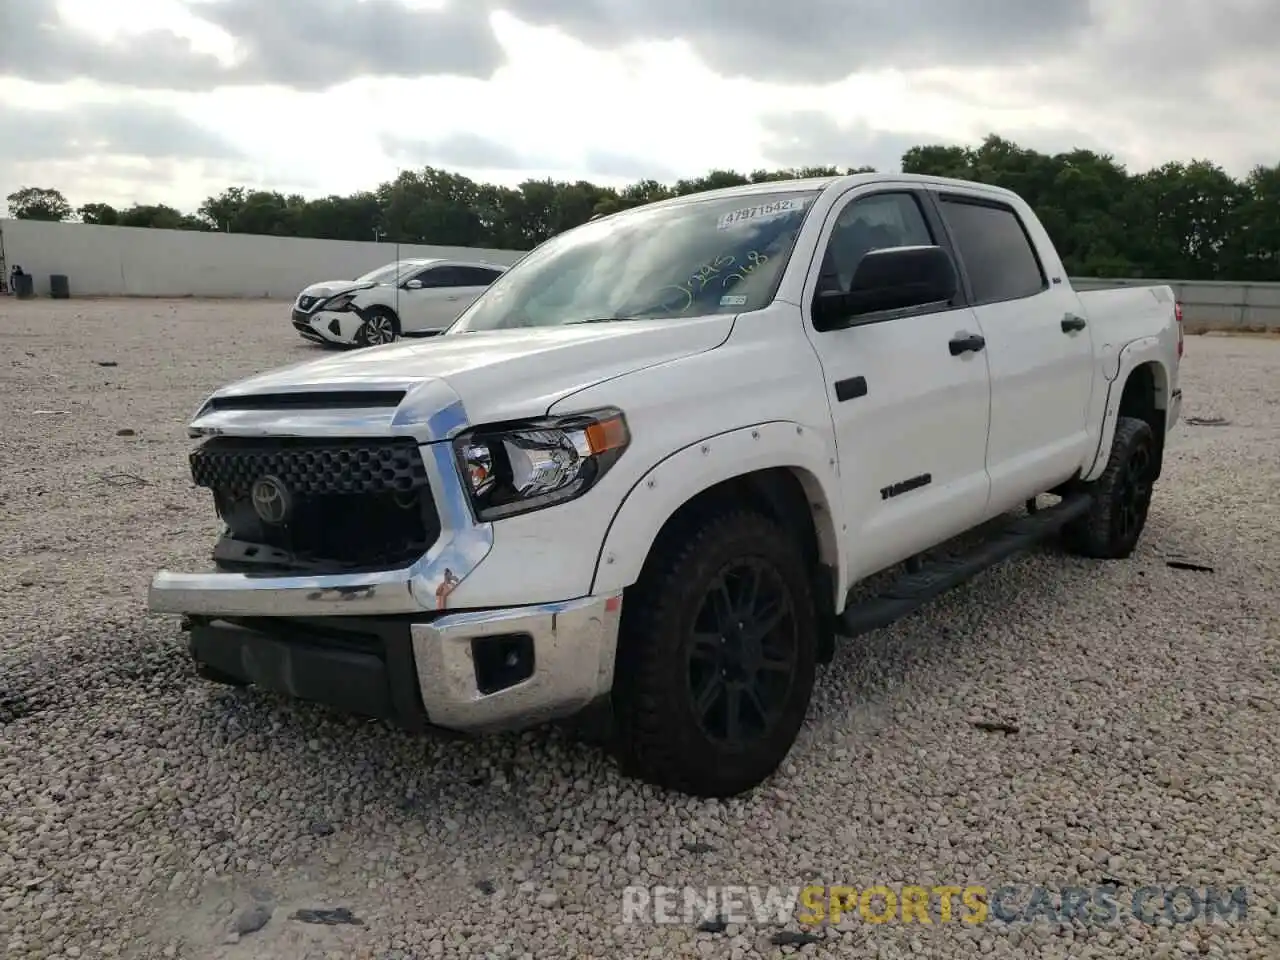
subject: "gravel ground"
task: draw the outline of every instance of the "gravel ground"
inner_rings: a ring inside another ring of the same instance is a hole
[[[0,552],[0,816],[0,944],[10,957],[416,957],[827,956],[1280,956],[1280,549],[1280,341],[1191,337],[1184,366],[1185,416],[1227,419],[1227,425],[1179,427],[1143,542],[1131,561],[1098,565],[1047,550],[1010,562],[916,616],[844,650],[823,674],[809,722],[784,771],[750,798],[714,804],[666,795],[621,779],[603,755],[554,731],[476,741],[410,736],[259,693],[224,691],[192,676],[176,622],[145,613],[145,586],[156,567],[202,562],[217,531],[210,503],[185,477],[185,421],[209,389],[247,373],[316,354],[291,332],[280,303],[0,300]],[[1140,885],[1249,888],[1245,920],[1143,925],[1122,912],[1116,924],[870,924],[854,915],[803,946],[773,944],[780,927],[767,922],[699,932],[694,925],[620,924],[623,885],[798,884],[1086,885],[1117,881],[1121,906]],[[294,911],[341,908],[362,923],[303,923]],[[1167,567],[1178,557],[1212,567],[1212,573]]]

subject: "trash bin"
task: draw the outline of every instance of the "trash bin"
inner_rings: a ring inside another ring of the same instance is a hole
[[[20,274],[12,277],[13,291],[17,298],[22,299],[30,299],[34,297],[34,277],[30,274]]]
[[[50,276],[50,294],[53,299],[69,299],[70,295],[69,284],[69,280],[67,275],[55,274]]]

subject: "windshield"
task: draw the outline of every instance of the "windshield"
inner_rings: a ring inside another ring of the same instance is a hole
[[[546,241],[505,273],[459,319],[449,333],[623,319],[688,317],[758,310],[771,301],[805,216],[820,191],[806,190],[691,201],[670,206],[639,208],[586,224]]]
[[[423,265],[414,261],[399,261],[390,263],[357,277],[355,282],[390,283]]]

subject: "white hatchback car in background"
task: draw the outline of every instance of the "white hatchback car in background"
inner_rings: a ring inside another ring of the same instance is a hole
[[[292,323],[301,336],[313,342],[342,345],[370,346],[392,342],[401,337],[430,336],[445,330],[507,267],[486,262],[439,259],[404,259],[384,265],[353,280],[327,281],[310,285],[302,291],[293,305]]]

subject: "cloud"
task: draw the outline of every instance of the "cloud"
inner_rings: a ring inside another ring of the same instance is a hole
[[[1280,5],[1273,0],[1220,0],[1215,5],[1186,0],[1134,0],[1098,6],[1101,15],[1087,38],[1048,52],[1036,63],[998,66],[968,75],[952,71],[919,85],[951,96],[972,111],[1010,109],[1069,118],[1072,127],[1088,127],[1092,139],[1140,170],[1174,159],[1209,158],[1240,174],[1255,162],[1277,162],[1274,128],[1260,119],[1273,114],[1280,89],[1280,59],[1275,54],[1275,38],[1280,35]],[[998,131],[1013,139],[1017,131]]]
[[[901,156],[911,147],[940,140],[936,136],[879,131],[862,122],[842,123],[819,110],[767,114],[762,120],[765,137],[763,147],[764,154],[773,163],[781,167],[834,166],[841,168],[870,166],[881,172],[901,170]]]
[[[988,0],[980,5],[947,0],[800,0],[783,4],[772,0],[701,0],[695,4],[678,0],[489,0],[492,6],[533,25],[558,27],[586,42],[616,48],[638,40],[687,40],[712,69],[726,76],[744,76],[764,82],[831,83],[858,72],[886,67],[907,70],[922,66],[1013,63],[1032,59],[1081,36],[1092,24],[1090,0]]]
[[[199,126],[175,110],[151,104],[130,102],[84,104],[57,110],[23,108],[0,100],[0,174],[0,199],[23,185],[61,188],[73,202],[102,201],[125,205],[144,201],[144,195],[162,199],[177,184],[188,183],[196,194],[208,182],[216,183],[249,172],[243,155],[231,142]]]
[[[545,166],[546,158],[523,153],[501,142],[471,132],[460,132],[429,140],[405,138],[397,135],[383,136],[383,148],[392,159],[408,166],[436,166],[496,170],[517,170]]]
[[[44,83],[85,80],[137,88],[198,92],[225,85],[277,84],[299,90],[322,90],[358,77],[464,76],[488,79],[505,59],[484,10],[468,0],[449,0],[439,9],[413,9],[395,0],[309,0],[295,5],[256,0],[187,0],[187,11],[206,26],[215,26],[232,38],[235,54],[230,64],[193,46],[191,40],[170,29],[156,29],[105,38],[61,18],[56,0],[0,0],[0,75]]]
[[[56,0],[0,0],[0,74],[41,83],[60,83],[81,78],[138,87],[197,90],[206,88],[212,78],[224,72],[217,58],[194,50],[190,41],[169,30],[153,30],[123,39],[103,40],[60,19]]]
[[[411,139],[389,134],[382,138],[383,150],[396,162],[408,167],[434,166],[454,169],[511,172],[527,171],[550,175],[552,171],[576,171],[570,178],[635,181],[643,179],[676,180],[674,172],[665,166],[630,154],[603,149],[589,149],[579,156],[519,150],[497,139],[470,132],[457,132],[433,139]]]
[[[278,83],[299,89],[321,89],[354,77],[466,76],[484,79],[490,77],[505,59],[483,8],[472,0],[448,0],[443,8],[424,10],[410,8],[397,0],[307,0],[297,3],[269,2],[265,0],[216,0],[192,8],[197,15],[220,27],[237,39],[242,57],[235,73],[259,81]]]
[[[635,181],[652,179],[661,182],[672,182],[678,179],[676,172],[665,165],[633,154],[606,149],[592,149],[587,151],[583,159],[583,166],[588,174],[605,179]]]
[[[148,158],[233,160],[242,158],[240,150],[215,133],[200,127],[174,110],[152,104],[123,102],[85,104],[63,110],[25,109],[0,100],[0,129],[7,133],[0,143],[0,164],[70,159],[93,155],[132,156]]]

